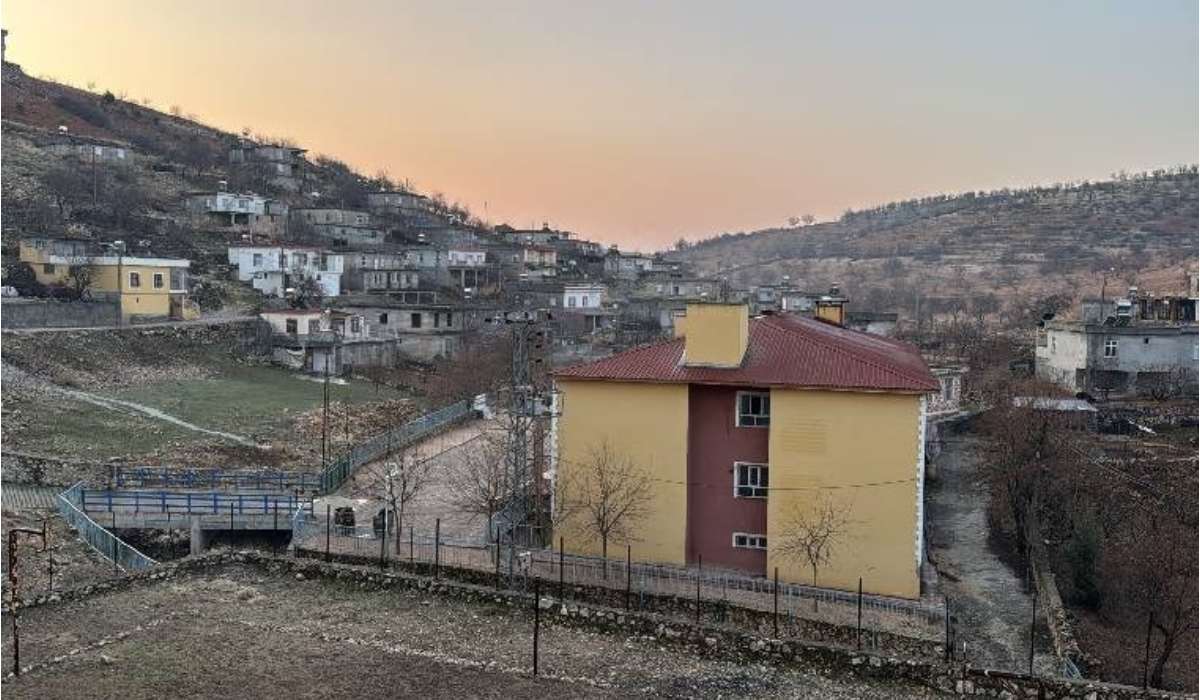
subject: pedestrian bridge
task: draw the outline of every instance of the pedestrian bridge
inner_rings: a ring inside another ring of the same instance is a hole
[[[79,489],[78,507],[96,522],[117,529],[165,529],[195,527],[205,530],[290,530],[292,518],[298,510],[308,514],[312,513],[312,501],[294,494],[265,493],[259,494],[246,493],[146,490]]]

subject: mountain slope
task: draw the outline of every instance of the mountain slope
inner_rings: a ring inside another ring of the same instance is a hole
[[[727,276],[735,286],[779,282],[786,274],[793,284],[816,289],[838,283],[858,308],[912,312],[918,303],[935,312],[955,310],[972,301],[992,297],[981,305],[991,308],[1017,305],[1028,298],[1061,293],[1073,298],[1100,291],[1107,275],[1110,295],[1128,283],[1159,293],[1181,293],[1187,290],[1187,270],[1196,268],[1198,184],[1195,166],[1100,182],[929,198],[889,204],[871,210],[847,213],[839,221],[797,228],[722,235],[673,252],[670,257],[693,264],[702,274]]]

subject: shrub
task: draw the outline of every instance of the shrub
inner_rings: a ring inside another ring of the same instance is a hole
[[[66,95],[62,95],[54,99],[55,106],[95,126],[104,127],[109,127],[109,120],[106,114],[98,107],[86,101]]]
[[[1073,603],[1092,610],[1098,610],[1103,602],[1098,577],[1097,564],[1101,543],[1101,531],[1095,517],[1090,510],[1084,510],[1076,516],[1072,535],[1066,547],[1066,560],[1070,570],[1072,588],[1071,599]]]

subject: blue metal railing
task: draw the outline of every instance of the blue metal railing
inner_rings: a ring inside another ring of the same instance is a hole
[[[471,401],[463,400],[419,417],[391,431],[381,434],[361,443],[339,456],[325,468],[321,475],[321,490],[325,493],[332,493],[344,482],[357,467],[384,456],[390,449],[398,449],[441,429],[464,419],[472,414]]]
[[[130,468],[119,468],[114,472],[113,479],[115,489],[130,488],[136,489],[155,488],[169,489],[174,488],[196,489],[200,488],[219,489],[293,491],[297,489],[307,491],[320,489],[321,483],[321,474],[276,470],[176,469],[168,467],[134,467]]]
[[[78,532],[80,538],[100,554],[116,564],[120,568],[127,571],[147,569],[154,566],[157,562],[123,541],[110,531],[101,526],[89,517],[82,509],[83,482],[79,482],[57,497],[58,510],[67,523]]]
[[[312,512],[312,503],[292,494],[245,494],[218,492],[120,491],[83,489],[79,486],[78,507],[84,512],[118,512],[128,514],[192,514],[196,515],[225,514],[232,512],[238,515],[270,515],[277,511],[287,514],[297,511]]]

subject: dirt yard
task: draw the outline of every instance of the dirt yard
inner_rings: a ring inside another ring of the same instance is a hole
[[[696,656],[643,637],[599,633],[554,625],[552,615],[542,630],[539,678],[531,677],[531,612],[459,602],[414,591],[366,591],[341,583],[275,577],[255,568],[231,567],[223,570],[25,612],[22,628],[23,664],[35,667],[18,679],[5,679],[10,697],[121,697],[128,700],[164,697],[322,697],[339,696],[520,698],[553,696],[562,698],[650,696],[683,697],[910,698],[934,694],[925,688],[825,676],[818,670],[740,664]],[[11,640],[6,636],[3,649],[6,669],[11,665]],[[37,666],[58,656],[62,663]]]

